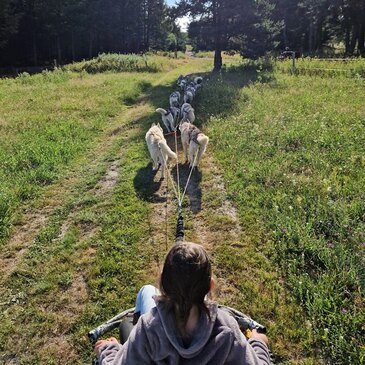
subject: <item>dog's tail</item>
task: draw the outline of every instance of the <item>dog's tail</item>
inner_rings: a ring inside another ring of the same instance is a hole
[[[169,113],[164,109],[162,108],[157,108],[156,111],[157,112],[161,113],[161,115],[165,115]]]
[[[197,139],[199,146],[199,150],[197,158],[198,163],[201,159],[201,158],[205,151],[208,144],[209,140],[208,136],[205,135],[200,133],[199,135],[198,133]]]
[[[160,141],[158,144],[158,145],[162,152],[168,155],[168,157],[172,158],[173,159],[177,159],[177,155],[170,149],[166,142],[167,141]]]
[[[194,81],[196,85],[197,84],[198,85],[202,83],[203,79],[203,78],[199,76],[200,77],[195,77]]]

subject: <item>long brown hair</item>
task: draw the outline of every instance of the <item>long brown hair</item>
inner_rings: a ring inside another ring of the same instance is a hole
[[[160,286],[162,298],[170,309],[174,312],[178,327],[183,337],[187,336],[184,330],[188,319],[191,308],[196,305],[200,314],[204,313],[210,318],[209,311],[205,303],[205,297],[210,290],[211,280],[211,265],[207,254],[204,248],[198,244],[184,242],[174,245],[167,254],[161,276]]]

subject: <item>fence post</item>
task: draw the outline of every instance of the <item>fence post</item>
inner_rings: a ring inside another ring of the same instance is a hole
[[[294,76],[296,71],[295,58],[295,52],[293,51],[291,52],[292,58],[292,73]]]

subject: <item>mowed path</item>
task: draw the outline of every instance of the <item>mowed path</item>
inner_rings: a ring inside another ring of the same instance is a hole
[[[0,249],[0,305],[9,324],[17,325],[16,317],[22,306],[26,310],[28,296],[33,295],[35,290],[27,288],[27,277],[41,284],[42,277],[33,278],[32,264],[37,276],[43,269],[35,267],[43,263],[32,262],[33,251],[38,251],[37,245],[40,238],[56,217],[58,229],[54,242],[61,242],[75,223],[75,217],[84,208],[79,202],[81,195],[92,195],[107,201],[119,179],[119,169],[122,164],[126,163],[123,159],[124,147],[120,148],[111,156],[110,151],[117,142],[122,145],[137,135],[143,135],[145,126],[134,123],[155,112],[149,103],[148,93],[134,105],[113,120],[108,130],[95,146],[74,169],[69,171],[65,177],[58,182],[44,189],[42,197],[24,208],[19,222],[5,246]],[[63,322],[62,325],[54,323],[54,329],[47,338],[42,338],[41,333],[30,342],[34,348],[30,349],[25,338],[10,336],[3,345],[4,349],[0,354],[0,362],[6,364],[22,364],[28,353],[45,353],[42,357],[62,358],[65,363],[78,363],[80,360],[70,341],[69,330],[74,320],[82,314],[88,301],[88,288],[81,272],[80,273],[69,288],[61,293],[59,299],[62,303],[62,308],[53,308],[48,303],[44,303],[44,311],[53,315],[56,322]],[[160,201],[150,200],[151,209],[150,222],[152,239],[159,243],[158,255],[161,259],[174,240],[176,201],[173,201],[171,180],[168,193],[170,197],[166,204],[166,187],[163,182],[155,193],[155,198],[161,195]],[[201,177],[202,170],[194,171],[186,192],[187,200],[185,204],[186,211],[187,237],[203,244],[209,249],[212,245],[207,233],[202,234],[202,226],[207,230],[203,217]],[[91,241],[102,229],[94,224],[78,224],[79,241]],[[83,253],[83,262],[91,262],[96,250],[92,247],[86,247]],[[181,183],[185,185],[188,172],[187,166],[180,166]],[[155,85],[162,84],[174,75],[178,75],[176,70],[161,77]],[[157,272],[151,264],[146,271],[146,277],[152,281]],[[51,257],[51,261],[58,265],[58,257]],[[166,217],[170,223],[166,230]],[[25,335],[27,323],[23,323]],[[159,180],[159,172],[155,178]],[[197,235],[201,235],[200,239],[196,239]],[[44,251],[51,250],[48,246]],[[176,177],[176,171],[171,173]],[[19,334],[19,328],[14,333]],[[18,286],[20,282],[24,287]],[[158,114],[155,121],[159,120]],[[105,172],[100,174],[100,169]],[[181,151],[181,145],[177,148]]]
[[[91,224],[76,217],[84,210],[84,204],[80,203],[82,196],[91,196],[100,201],[108,200],[121,177],[120,168],[129,162],[124,159],[124,148],[132,145],[136,137],[143,138],[146,128],[145,124],[135,122],[145,118],[158,121],[160,116],[154,113],[155,106],[150,103],[151,95],[147,94],[134,105],[113,119],[107,131],[81,163],[57,183],[45,189],[42,198],[27,207],[19,224],[7,243],[0,251],[0,303],[10,334],[0,347],[0,364],[14,365],[27,363],[27,356],[45,363],[51,359],[53,363],[72,364],[83,364],[78,349],[74,346],[72,331],[75,321],[79,320],[89,302],[88,287],[81,269],[57,299],[57,304],[52,304],[52,297],[43,303],[38,302],[48,319],[51,314],[52,324],[39,323],[41,330],[30,339],[24,322],[24,337],[18,335],[22,332],[18,327],[12,336],[12,325],[20,326],[16,316],[26,317],[28,297],[42,294],[42,263],[32,259],[34,252],[46,255],[48,266],[63,267],[63,259],[81,267],[91,265],[97,249],[92,243],[102,229],[97,223]],[[213,259],[218,285],[217,297],[223,304],[240,305],[238,309],[248,309],[250,302],[239,302],[245,298],[240,281],[249,280],[259,269],[249,268],[245,271],[230,272],[230,268],[221,263],[222,247],[232,256],[245,250],[250,254],[249,244],[234,205],[227,197],[222,174],[208,146],[200,167],[193,170],[184,201],[185,239],[202,244],[210,253]],[[153,193],[147,197],[150,210],[149,235],[155,254],[146,267],[144,275],[146,281],[154,282],[161,267],[164,255],[174,242],[175,234],[177,201],[172,186],[173,182],[168,178],[161,182],[159,171],[153,178]],[[56,219],[57,235],[53,240],[55,247],[71,232],[74,225],[78,226],[79,248],[74,256],[51,256],[53,248],[38,246],[44,231]],[[178,139],[179,173],[181,192],[185,186],[190,170],[184,163],[179,137]],[[157,80],[156,85],[175,79],[186,70],[173,70]],[[177,184],[177,169],[175,163],[170,163],[171,179]],[[175,150],[175,138],[171,135],[166,138],[171,148]],[[39,283],[36,288],[29,288],[27,282]],[[267,263],[267,259],[256,250],[262,261]],[[197,66],[205,61],[197,60]],[[167,104],[168,96],[166,92],[165,99]],[[31,273],[33,263],[35,271]],[[83,339],[81,345],[88,341]]]

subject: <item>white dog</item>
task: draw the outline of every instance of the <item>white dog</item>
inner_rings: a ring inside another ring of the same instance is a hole
[[[184,91],[185,88],[188,81],[187,77],[186,77],[182,75],[180,75],[178,79],[177,83],[181,90]]]
[[[199,77],[195,77],[194,80],[194,84],[199,87],[200,86],[201,86],[203,79],[202,77],[198,76]]]
[[[163,131],[159,123],[157,125],[153,123],[151,127],[147,132],[145,137],[147,145],[151,158],[153,162],[153,171],[158,170],[160,163],[161,167],[161,180],[165,179],[164,178],[164,173],[167,166],[167,161],[169,157],[173,159],[177,159],[177,155],[170,149],[163,135]]]
[[[162,108],[155,109],[157,110],[155,111],[160,113],[162,117],[162,121],[164,124],[168,132],[169,133],[175,130],[175,122],[177,114],[179,111],[179,109],[175,107],[171,107],[173,108],[169,108],[166,110]]]
[[[170,106],[171,107],[179,107],[180,105],[180,100],[181,96],[180,92],[176,91],[172,93],[169,98]]]
[[[184,103],[189,103],[190,105],[193,100],[195,94],[193,93],[191,89],[187,90],[186,90],[184,94]]]
[[[186,120],[182,120],[179,125],[179,128],[181,132],[181,139],[186,160],[190,165],[190,167],[198,166],[205,151],[209,140],[208,136],[202,133],[197,127],[190,123]]]
[[[181,108],[181,115],[182,119],[186,119],[187,120],[191,123],[194,123],[195,119],[195,115],[193,107],[188,103],[184,103]]]

